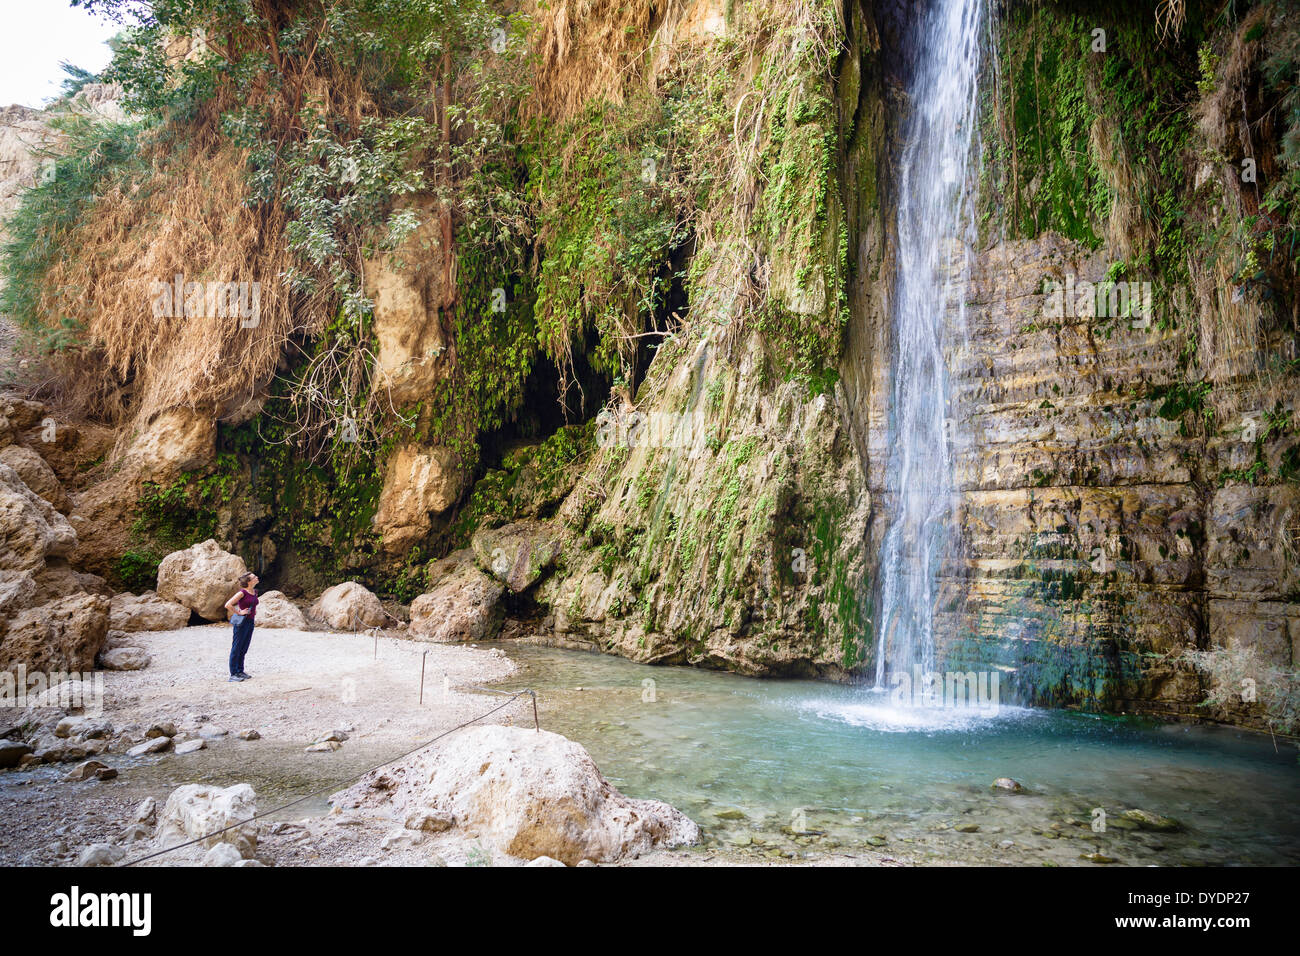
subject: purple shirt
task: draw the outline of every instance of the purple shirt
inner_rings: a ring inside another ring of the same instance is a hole
[[[260,600],[257,595],[241,588],[240,591],[240,599],[236,602],[239,610],[248,612],[248,617],[251,622],[255,619],[256,608]]]

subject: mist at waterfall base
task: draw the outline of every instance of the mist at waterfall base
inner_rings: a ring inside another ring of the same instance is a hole
[[[920,23],[913,43],[921,55],[911,85],[900,167],[896,225],[897,257],[892,296],[893,366],[889,455],[885,500],[892,513],[880,556],[875,688],[842,716],[882,730],[964,726],[972,719],[995,719],[1000,709],[995,695],[985,706],[957,707],[913,685],[928,687],[937,676],[934,627],[938,564],[952,537],[954,487],[951,439],[946,422],[948,402],[947,346],[964,330],[963,305],[952,289],[953,254],[961,254],[960,237],[971,219],[963,191],[972,147],[980,50],[981,0],[940,0]],[[999,675],[982,674],[986,683]]]

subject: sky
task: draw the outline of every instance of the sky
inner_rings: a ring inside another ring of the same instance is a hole
[[[0,109],[14,103],[38,108],[59,94],[64,75],[58,63],[65,60],[93,72],[99,72],[108,64],[111,54],[105,42],[118,32],[119,27],[69,5],[68,0],[0,0]]]

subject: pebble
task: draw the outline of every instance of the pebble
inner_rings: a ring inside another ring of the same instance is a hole
[[[242,740],[247,741],[255,741],[261,739],[261,735],[256,729],[246,729],[238,732],[237,737]]]
[[[206,741],[200,738],[186,741],[176,745],[174,751],[176,755],[183,755],[193,753],[206,748]]]

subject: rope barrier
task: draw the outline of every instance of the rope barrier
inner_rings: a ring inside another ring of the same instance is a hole
[[[269,815],[280,812],[328,791],[339,789],[343,785],[357,780],[374,771],[402,760],[455,732],[479,721],[507,707],[514,701],[526,695],[532,697],[536,729],[541,730],[537,718],[536,693],[531,689],[525,689],[514,694],[506,701],[486,712],[444,732],[412,749],[389,760],[336,783],[330,784],[287,803],[266,811],[260,812],[245,820],[239,821],[200,837],[159,850],[122,864],[123,867],[132,866],[182,848],[196,844]],[[499,691],[493,693],[508,693]]]

